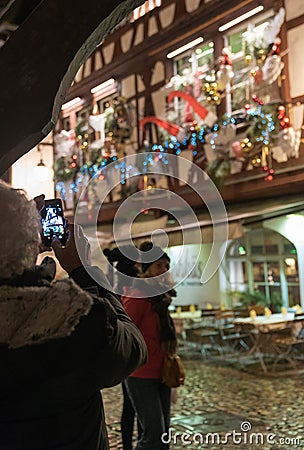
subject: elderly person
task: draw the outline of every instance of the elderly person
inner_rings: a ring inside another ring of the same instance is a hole
[[[96,267],[90,266],[88,243],[80,229],[71,227],[67,244],[63,248],[57,240],[51,244],[60,263],[70,278],[53,282],[55,264],[51,258],[45,258],[41,266],[35,266],[40,240],[40,220],[34,201],[30,201],[23,191],[13,189],[7,184],[0,182],[0,206],[2,213],[0,224],[0,359],[1,366],[0,385],[0,450],[104,450],[109,448],[105,426],[104,414],[100,389],[118,384],[130,373],[146,361],[146,348],[141,334],[125,313],[118,300],[106,289],[94,281],[90,274],[106,283],[103,273]],[[81,262],[75,243],[76,236],[81,245],[85,266]]]

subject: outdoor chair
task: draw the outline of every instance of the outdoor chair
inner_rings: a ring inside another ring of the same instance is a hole
[[[219,332],[217,328],[210,326],[202,326],[191,329],[188,329],[187,334],[189,340],[197,342],[200,347],[200,351],[203,357],[206,358],[211,355],[215,353],[222,354],[222,348],[219,342],[220,340]]]
[[[199,318],[190,318],[186,320],[174,319],[179,342],[180,349],[199,352],[205,359],[210,355],[215,353],[221,353],[222,350],[219,344],[219,332],[215,325],[215,310],[203,310]]]
[[[234,350],[244,349],[245,350],[249,350],[248,342],[250,339],[249,333],[244,332],[239,330],[239,328],[234,322],[235,318],[239,317],[237,313],[233,310],[222,310],[217,312],[216,316],[217,322],[217,327],[219,332],[220,338],[220,345],[222,346],[223,350],[227,349]]]
[[[177,339],[178,341],[179,353],[186,356],[193,352],[205,356],[205,352],[202,349],[202,344],[198,338],[197,338],[193,332],[199,329],[200,323],[189,319],[186,320],[181,318],[174,318],[174,321]]]
[[[302,358],[302,351],[299,351],[299,347],[304,344],[304,328],[297,332],[292,322],[288,323],[281,324],[268,330],[269,339],[267,352],[273,353],[273,368],[276,368],[277,364],[283,361],[287,361],[289,363],[294,367],[298,366],[297,365],[297,360]]]

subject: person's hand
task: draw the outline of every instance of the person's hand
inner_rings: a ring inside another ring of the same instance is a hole
[[[40,215],[40,213],[44,206],[45,195],[44,194],[40,194],[39,196],[34,197],[33,201],[34,200],[36,204],[36,207]],[[39,253],[48,252],[52,251],[52,249],[50,246],[46,246],[44,242],[44,239],[42,231],[40,234],[41,237],[39,245]]]
[[[74,270],[82,266],[91,264],[91,254],[90,245],[88,240],[84,234],[82,229],[79,225],[69,224],[68,238],[65,246],[63,247],[57,237],[53,238],[52,247],[57,258],[61,266],[66,272],[70,274]]]

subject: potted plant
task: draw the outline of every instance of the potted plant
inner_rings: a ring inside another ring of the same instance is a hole
[[[248,288],[246,291],[229,291],[229,295],[232,300],[232,304],[237,303],[237,308],[245,308],[249,310],[254,309],[258,315],[264,314],[264,308],[267,307],[271,308],[272,302],[263,292],[256,290],[251,292]]]

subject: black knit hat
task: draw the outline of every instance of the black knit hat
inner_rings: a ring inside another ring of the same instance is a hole
[[[137,248],[133,246],[125,245],[126,246],[116,247],[111,250],[107,248],[103,250],[104,255],[107,257],[108,261],[112,264],[117,261],[116,269],[123,274],[130,276],[137,276],[137,269],[135,268],[135,264],[140,261],[140,256]]]
[[[149,252],[149,256],[148,254],[146,259],[144,254],[143,256],[142,254],[142,261],[141,263],[142,271],[144,274],[153,263],[162,259],[164,259],[170,262],[170,259],[167,253],[163,251],[160,247],[156,246],[150,241],[145,241],[140,245],[139,250],[143,252]]]

